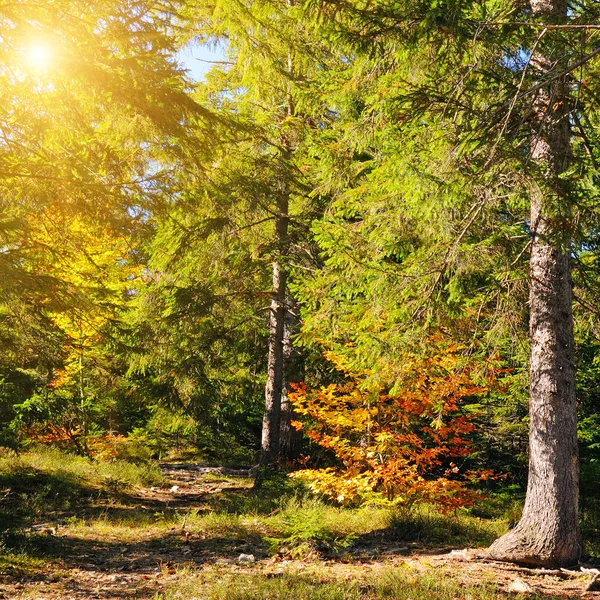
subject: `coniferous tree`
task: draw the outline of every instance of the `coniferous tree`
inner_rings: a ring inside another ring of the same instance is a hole
[[[577,30],[594,18],[595,7],[589,3],[568,11],[565,4],[548,2],[499,7],[493,3],[369,4],[357,2],[340,6],[336,2],[313,7],[318,30],[346,54],[346,65],[331,77],[334,83],[319,89],[330,97],[338,152],[328,153],[340,176],[322,175],[338,196],[330,218],[318,225],[317,236],[326,257],[326,269],[303,288],[308,307],[305,333],[321,339],[358,368],[393,361],[393,344],[404,345],[436,323],[462,322],[463,334],[476,340],[482,333],[497,346],[506,324],[519,334],[524,310],[509,310],[509,320],[497,318],[499,311],[525,298],[519,279],[528,268],[530,341],[530,471],[527,501],[522,523],[490,549],[495,557],[532,564],[561,565],[576,562],[581,549],[577,521],[577,455],[571,309],[571,263],[596,220],[586,218],[597,194],[583,195],[596,185],[595,167],[584,156],[597,154],[589,124],[594,121],[593,97],[586,73],[595,73],[597,52]],[[573,138],[572,124],[578,128],[579,140]],[[353,273],[343,284],[340,273]]]
[[[298,314],[289,286],[293,262],[301,261],[299,249],[304,243],[299,237],[307,234],[306,225],[318,203],[306,197],[309,188],[301,169],[306,153],[303,142],[309,124],[297,102],[300,84],[312,71],[310,42],[298,8],[291,2],[273,2],[257,3],[241,11],[238,3],[223,3],[213,12],[206,6],[206,21],[197,33],[204,38],[226,36],[231,63],[227,74],[244,92],[234,96],[240,104],[239,111],[252,122],[255,138],[253,146],[238,144],[235,151],[252,151],[254,164],[263,163],[264,176],[259,176],[264,188],[251,183],[240,195],[240,206],[244,206],[244,196],[250,188],[257,194],[254,200],[258,216],[265,214],[270,240],[265,241],[271,263],[271,284],[268,326],[268,349],[266,367],[265,402],[262,431],[260,464],[273,465],[297,448],[296,436],[290,425],[291,411],[286,397],[290,382],[296,374],[299,355],[293,348],[292,330],[297,329]],[[227,192],[233,200],[237,192],[235,187]],[[203,14],[201,10],[192,17],[196,19]],[[282,402],[284,407],[282,422]]]
[[[2,258],[0,284],[3,323],[7,324],[7,344],[15,350],[4,366],[9,377],[19,368],[31,373],[43,401],[65,367],[82,372],[83,352],[93,338],[105,336],[133,292],[140,269],[138,246],[147,228],[149,215],[163,200],[173,173],[196,146],[197,137],[188,135],[189,125],[210,120],[210,114],[189,97],[186,77],[173,58],[180,43],[171,26],[177,7],[115,1],[95,3],[57,2],[34,5],[15,3],[0,8],[3,41],[2,100],[6,110],[0,123],[0,166]],[[78,376],[78,396],[81,401],[85,377]]]

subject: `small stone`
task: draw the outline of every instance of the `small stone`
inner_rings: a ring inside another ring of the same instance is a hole
[[[534,593],[535,591],[533,587],[522,579],[518,577],[510,584],[507,591],[514,593]]]
[[[241,564],[248,563],[254,563],[256,559],[254,555],[252,554],[242,554],[244,553],[240,554],[237,560],[237,562]]]

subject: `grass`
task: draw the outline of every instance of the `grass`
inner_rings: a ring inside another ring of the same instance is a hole
[[[228,513],[211,513],[199,516],[193,516],[186,521],[187,527],[190,531],[196,531],[200,532],[209,538],[214,537],[235,539],[233,540],[255,537],[260,537],[271,531],[265,520],[255,515],[232,515]]]
[[[235,560],[241,551],[254,553],[257,559],[269,557],[314,561],[331,558],[356,561],[365,556],[372,557],[408,544],[411,548],[485,546],[507,530],[506,520],[473,518],[466,510],[446,516],[429,505],[410,512],[399,512],[393,509],[371,506],[354,509],[336,507],[314,498],[297,496],[280,498],[279,506],[268,514],[261,511],[238,514],[222,511],[195,512],[170,514],[132,512],[129,518],[119,519],[105,517],[73,522],[69,528],[72,535],[88,537],[96,535],[110,540],[117,536],[124,540],[133,540],[142,528],[143,535],[168,536],[174,531],[184,533],[214,560],[220,559]]]
[[[194,509],[183,503],[169,509],[164,490],[153,497],[132,494],[136,486],[157,485],[162,479],[157,467],[119,463],[98,463],[54,450],[34,449],[20,455],[6,454],[0,457],[0,521],[5,529],[0,539],[0,576],[34,579],[36,573],[78,567],[81,560],[121,570],[138,558],[148,566],[166,564],[155,600],[193,599],[264,600],[277,598],[283,600],[417,600],[490,600],[504,597],[490,580],[463,581],[460,574],[401,556],[403,551],[429,552],[442,548],[483,547],[506,531],[510,518],[521,508],[510,494],[492,498],[474,509],[445,514],[426,504],[407,511],[371,505],[360,508],[339,508],[307,494],[303,489],[281,477],[266,481],[258,494],[252,490],[248,481],[206,474],[198,483],[199,489],[211,488],[210,498],[199,495]],[[241,553],[255,555],[256,564],[237,564]],[[58,534],[45,532],[47,523],[60,522]],[[43,528],[30,526],[37,521]]]
[[[226,492],[219,496],[215,496],[211,503],[212,512],[223,517],[213,517],[232,524],[251,517],[262,522],[268,532],[270,547],[275,550],[291,546],[305,544],[334,548],[347,547],[354,540],[360,543],[360,539],[384,532],[387,537],[396,541],[410,541],[428,545],[457,545],[486,546],[507,530],[507,524],[513,517],[513,513],[520,513],[521,501],[514,492],[492,497],[484,501],[477,509],[462,509],[450,514],[443,514],[432,505],[422,505],[410,510],[384,508],[370,505],[357,509],[337,507],[310,496],[297,480],[292,481],[280,474],[265,480],[259,493]]]
[[[216,495],[211,501],[211,507],[213,511],[235,514],[268,514],[280,508],[283,502],[298,496],[306,496],[306,491],[303,483],[298,480],[291,480],[283,473],[271,473],[269,477],[265,479],[257,492],[249,493],[230,492],[226,491],[220,495]],[[235,478],[218,475],[206,475],[207,481],[216,478],[221,481],[231,481]]]
[[[284,501],[277,513],[264,519],[274,534],[264,538],[272,553],[290,554],[294,558],[317,553],[330,554],[338,554],[349,549],[361,536],[376,530],[388,527],[390,522],[390,512],[384,509],[370,508],[351,510],[328,505],[317,499],[293,497]]]
[[[54,449],[39,447],[17,455],[11,452],[0,454],[0,490],[5,490],[5,501],[0,504],[0,512],[3,505],[32,519],[50,515],[58,511],[77,512],[83,501],[91,502],[101,497],[108,502],[106,510],[85,519],[71,517],[67,524],[73,531],[92,528],[99,532],[150,527],[179,527],[185,522],[187,530],[195,530],[209,537],[269,537],[278,539],[282,543],[326,543],[369,535],[375,532],[388,531],[392,539],[429,543],[483,545],[495,538],[506,525],[504,520],[474,516],[465,510],[447,516],[427,506],[408,512],[373,506],[354,509],[336,507],[309,496],[295,484],[283,477],[277,477],[265,482],[259,493],[252,493],[245,482],[234,490],[212,495],[204,512],[189,514],[185,511],[154,512],[147,507],[124,506],[120,494],[139,486],[159,485],[163,476],[155,464],[134,464],[122,462],[99,463]],[[202,478],[207,482],[223,482],[236,485],[235,479],[208,474]]]
[[[92,504],[100,498],[115,498],[138,486],[158,484],[163,478],[157,464],[136,465],[122,462],[100,463],[51,448],[38,447],[19,454],[9,451],[0,454],[0,525],[0,532],[26,526],[42,518],[54,518],[58,512],[67,512]]]
[[[290,486],[285,494],[279,485],[256,494],[247,488],[216,497],[204,511],[155,511],[116,502],[84,518],[73,516],[67,519],[65,524],[70,534],[77,537],[131,540],[152,535],[168,535],[170,531],[185,531],[190,535],[202,538],[204,547],[210,548],[213,543],[216,552],[225,552],[226,541],[234,551],[238,543],[244,542],[254,546],[257,554],[295,558],[337,557],[349,552],[375,554],[389,547],[409,543],[419,546],[485,546],[507,530],[506,520],[476,517],[464,510],[451,514],[442,514],[435,507],[424,505],[410,511],[370,506],[352,509],[334,506]],[[66,481],[79,485],[73,493],[86,485],[111,487],[112,478],[101,479],[96,471],[90,472],[90,466],[73,459],[59,471],[62,486]],[[51,500],[42,488],[28,500],[28,507],[45,504],[42,500]],[[43,478],[51,468],[42,469],[39,464],[49,458],[45,456],[27,458],[38,461],[37,479]],[[214,476],[208,475],[203,480],[215,482]],[[231,477],[228,483],[236,483]]]
[[[141,539],[167,532],[172,529],[176,529],[179,519],[173,515],[162,513],[151,513],[141,510],[133,510],[130,514],[115,516],[111,512],[88,518],[70,517],[66,522],[66,529],[72,537],[87,539],[119,540],[125,543],[131,543]]]
[[[493,583],[485,580],[477,585],[465,584],[454,576],[436,569],[429,572],[407,568],[389,567],[376,572],[358,573],[354,570],[341,570],[333,574],[330,570],[316,566],[312,568],[290,570],[286,572],[264,573],[229,573],[219,569],[204,570],[201,574],[187,568],[178,572],[176,582],[170,585],[166,591],[155,596],[155,600],[271,600],[276,598],[280,600],[413,600],[417,598],[426,598],[430,600],[495,600],[501,597]]]
[[[16,552],[9,549],[4,549],[0,548],[0,575],[8,575],[15,578],[21,578],[35,575],[41,572],[47,565],[47,561],[43,559],[32,557],[28,553],[21,551]]]
[[[72,481],[77,481],[91,485],[111,487],[122,485],[138,486],[159,484],[163,478],[159,468],[155,463],[147,463],[140,465],[123,461],[105,462],[95,462],[87,458],[64,452],[54,448],[40,446],[19,454],[9,451],[0,456],[0,478],[18,478],[30,474],[38,475],[43,474],[65,477]]]
[[[390,517],[390,526],[396,533],[397,540],[413,541],[432,546],[461,546],[478,547],[490,545],[495,539],[507,531],[507,521],[502,518],[483,518],[472,515],[471,511],[465,510],[459,510],[451,514],[444,514],[430,505],[421,505],[414,510],[407,512],[400,511],[392,513]]]

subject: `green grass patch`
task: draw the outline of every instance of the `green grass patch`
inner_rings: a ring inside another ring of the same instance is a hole
[[[0,456],[0,532],[25,526],[36,519],[49,517],[58,512],[70,511],[101,498],[118,497],[136,486],[156,484],[162,482],[162,474],[156,464],[136,465],[122,462],[102,463],[47,447],[38,447],[17,455],[9,451]]]
[[[309,498],[291,498],[284,501],[279,511],[265,520],[269,527],[276,533],[272,536],[266,536],[265,540],[272,553],[283,553],[298,558],[315,553],[337,554],[350,548],[360,535],[387,526],[390,512],[384,509],[368,508],[354,510],[332,506],[317,499]]]
[[[208,537],[214,537],[236,539],[254,538],[259,537],[270,531],[270,528],[264,519],[253,515],[234,515],[226,513],[209,513],[205,515],[188,518],[187,524],[201,531]]]
[[[121,484],[137,486],[146,485],[155,485],[163,482],[163,476],[156,463],[135,464],[123,461],[103,462],[95,462],[90,459],[65,452],[55,448],[40,446],[19,454],[9,451],[0,457],[0,477],[19,477],[24,473],[50,474],[66,477],[72,480],[85,481],[90,484],[110,486],[116,482]]]
[[[11,550],[0,547],[0,576],[8,576],[17,579],[37,575],[47,567],[47,561],[29,556],[26,552],[15,552]]]
[[[178,515],[142,510],[112,509],[108,512],[102,513],[96,517],[90,518],[84,518],[70,517],[67,521],[68,530],[70,534],[79,537],[102,539],[117,539],[129,542],[151,533],[160,532],[167,532],[172,529],[178,529],[177,525],[182,522]]]
[[[450,514],[443,514],[436,507],[425,505],[417,507],[410,511],[400,511],[390,507],[368,506],[354,509],[336,506],[310,496],[283,496],[269,514],[264,514],[260,511],[243,514],[224,512],[211,512],[179,516],[179,521],[188,531],[202,534],[205,539],[247,540],[271,555],[279,554],[294,558],[316,558],[322,556],[336,556],[350,552],[364,552],[377,553],[391,547],[409,543],[419,546],[432,546],[479,547],[488,545],[499,536],[506,532],[508,526],[506,519],[486,519],[472,515],[468,510],[460,510]]]
[[[426,573],[398,568],[388,568],[378,573],[359,577],[352,575],[334,577],[326,569],[315,569],[311,571],[275,573],[225,573],[217,570],[200,572],[180,571],[176,579],[165,592],[155,596],[155,600],[221,600],[225,598],[229,600],[301,600],[412,600],[419,598],[430,600],[495,600],[502,597],[492,582],[481,582],[476,585],[464,584],[446,572],[435,570]]]
[[[299,480],[291,479],[284,473],[270,471],[264,476],[259,489],[246,488],[242,491],[226,491],[213,497],[210,501],[211,508],[216,512],[223,512],[235,514],[244,514],[267,515],[280,508],[283,503],[293,498],[308,496],[308,492],[303,482]],[[217,476],[221,479],[231,480],[236,478],[225,478]],[[239,483],[245,485],[248,480],[244,480]]]
[[[399,541],[419,542],[428,545],[440,545],[476,547],[487,546],[508,530],[508,521],[503,518],[483,518],[474,516],[467,510],[460,510],[447,514],[442,513],[436,507],[429,505],[421,505],[410,511],[398,511],[391,514],[389,524],[393,537]]]
[[[435,506],[423,504],[413,506],[410,510],[370,505],[359,508],[339,507],[310,495],[302,485],[280,473],[267,473],[260,490],[226,491],[212,499],[210,505],[215,514],[244,515],[257,518],[270,533],[265,534],[264,539],[271,553],[288,553],[296,557],[316,551],[327,554],[337,554],[362,543],[373,544],[376,537],[389,541],[408,542],[430,546],[487,546],[507,531],[510,523],[519,519],[522,507],[522,497],[513,489],[484,498],[474,509],[460,509],[445,515]],[[223,517],[226,522],[233,524],[236,520]]]

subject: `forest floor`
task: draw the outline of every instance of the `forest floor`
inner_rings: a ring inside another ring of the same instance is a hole
[[[383,511],[374,508],[366,512],[321,508],[295,500],[262,516],[252,509],[251,480],[214,469],[201,469],[193,465],[165,465],[161,467],[165,477],[160,484],[102,497],[78,506],[46,514],[30,522],[0,548],[0,599],[80,600],[154,599],[158,600],[243,599],[337,600],[408,599],[464,600],[514,597],[559,598],[600,598],[600,592],[584,592],[592,574],[573,575],[522,569],[512,565],[490,562],[481,557],[483,549],[421,541],[421,534],[399,535],[397,522],[392,528]],[[4,508],[20,499],[13,489],[0,490]],[[516,585],[531,588],[520,595],[510,589]],[[470,525],[463,523],[455,530],[463,535]]]

